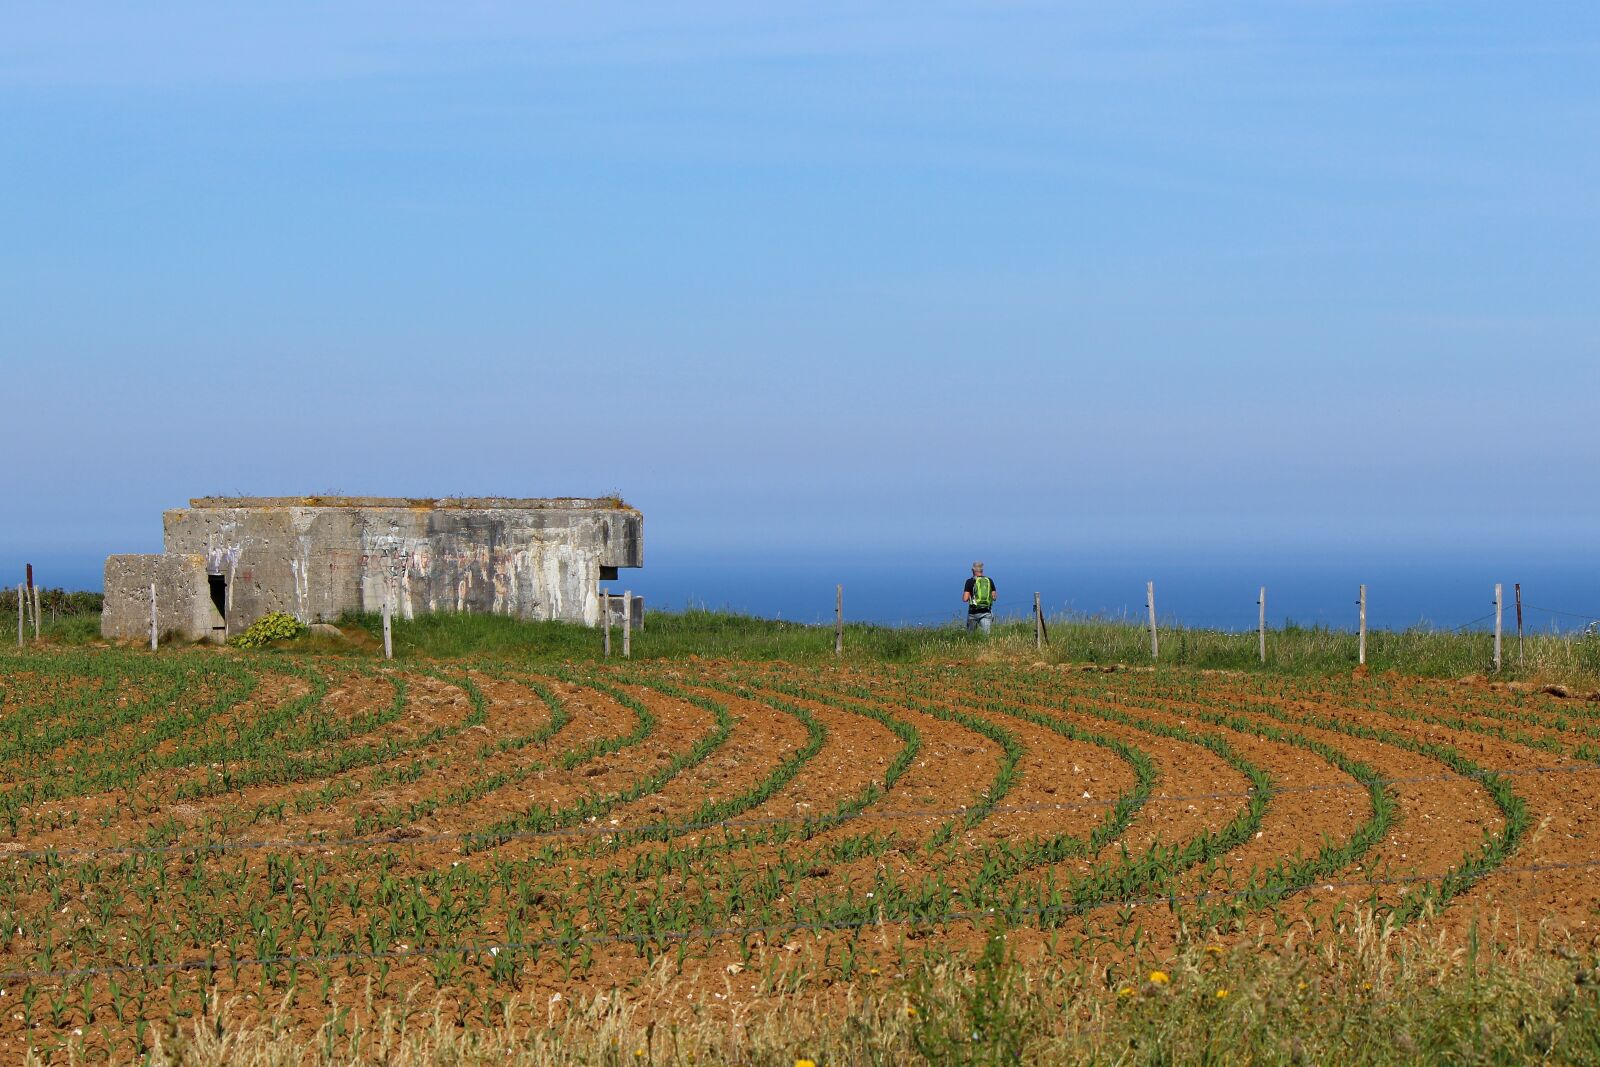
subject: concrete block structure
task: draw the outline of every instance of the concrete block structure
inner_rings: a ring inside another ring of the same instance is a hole
[[[201,498],[164,514],[164,554],[110,556],[106,566],[102,634],[116,640],[148,637],[150,584],[157,585],[158,626],[187,640],[224,640],[269,612],[284,611],[307,623],[333,620],[348,612],[380,612],[386,599],[399,617],[436,612],[476,612],[597,625],[601,620],[600,581],[616,579],[618,568],[642,566],[642,515],[613,498],[446,498],[307,497],[303,498]]]
[[[101,632],[107,635],[144,641],[150,637],[152,598],[156,609],[156,628],[159,635],[181,635],[190,640],[219,640],[227,633],[221,607],[211,599],[206,557],[200,554],[175,553],[154,555],[115,555],[107,558]]]

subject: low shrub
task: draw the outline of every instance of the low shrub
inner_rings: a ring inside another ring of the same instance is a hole
[[[292,615],[284,612],[272,612],[258,619],[242,633],[233,637],[230,642],[240,648],[261,648],[276,642],[300,637],[307,632],[307,627]]]

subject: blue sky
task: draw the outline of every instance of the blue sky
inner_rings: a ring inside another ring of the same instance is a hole
[[[1249,3],[664,5],[282,4],[0,5],[0,348],[5,364],[0,572],[33,557],[91,584],[105,552],[157,548],[160,510],[204,493],[583,494],[620,490],[647,513],[647,559],[838,552],[863,559],[1040,551],[1232,556],[1443,555],[1489,551],[1586,558],[1600,533],[1600,389],[1600,7],[1591,3]]]

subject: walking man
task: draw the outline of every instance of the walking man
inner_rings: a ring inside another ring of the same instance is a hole
[[[996,598],[996,588],[992,580],[984,576],[984,566],[982,562],[973,562],[972,575],[965,583],[962,598],[968,606],[966,629],[970,633],[979,628],[986,637],[991,631],[993,602]]]

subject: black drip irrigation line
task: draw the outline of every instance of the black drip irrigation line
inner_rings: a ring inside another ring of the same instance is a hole
[[[133,973],[211,971],[241,967],[292,965],[426,958],[451,954],[496,956],[503,952],[628,944],[662,944],[742,936],[805,932],[834,932],[882,927],[924,927],[985,920],[995,917],[997,908],[951,913],[918,918],[712,927],[644,934],[621,934],[556,937],[517,942],[425,946],[387,951],[351,951],[334,953],[172,961],[168,963],[129,964],[41,971],[0,972],[0,982],[32,982],[65,978],[81,978]],[[1332,890],[1418,884],[1461,878],[1461,871],[1334,881],[1320,880],[1292,885],[1102,900],[1093,903],[1007,909],[1007,915],[1047,918],[1066,917],[1111,908],[1202,903],[1214,900],[1284,897],[1309,890]],[[1600,859],[1509,867],[1501,865],[1483,873],[1478,880],[1501,874],[1522,875],[1600,867]]]
[[[740,829],[790,825],[801,829],[810,826],[822,829],[859,820],[920,820],[957,817],[973,809],[962,807],[953,809],[866,811],[834,816],[714,820],[701,823],[587,826],[538,831],[504,832],[463,831],[426,834],[392,834],[337,839],[269,839],[148,846],[66,847],[49,847],[0,852],[0,861],[74,857],[87,859],[134,855],[195,855],[271,850],[287,851],[352,849],[390,845],[415,845],[490,840],[500,843],[519,840],[642,836],[665,833],[681,834],[720,829]],[[1375,781],[1382,786],[1440,783],[1496,777],[1578,773],[1600,770],[1600,764],[1585,763],[1482,770],[1445,775],[1380,778]],[[1085,798],[1081,801],[1003,806],[985,809],[992,815],[1084,810],[1118,805],[1118,798]],[[1250,798],[1257,789],[1185,794],[1152,794],[1148,801],[1161,802]],[[1368,784],[1356,781],[1305,785],[1278,785],[1269,790],[1273,794],[1369,789]]]

